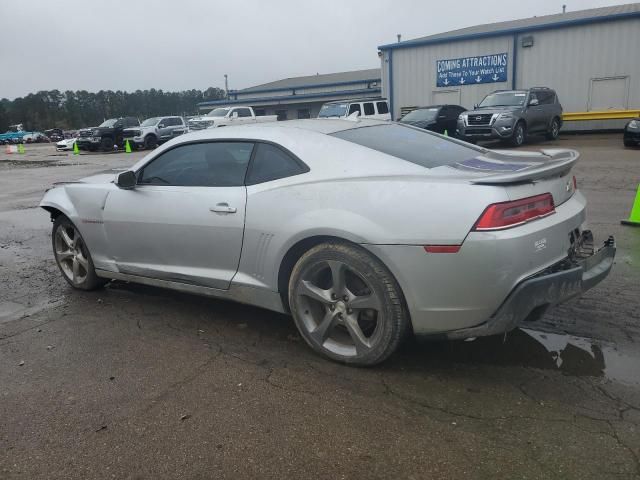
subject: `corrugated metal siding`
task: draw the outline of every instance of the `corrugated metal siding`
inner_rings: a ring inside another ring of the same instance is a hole
[[[548,86],[556,90],[565,111],[570,112],[589,111],[591,79],[598,78],[629,76],[629,86],[626,109],[640,108],[640,54],[637,49],[640,44],[640,19],[627,20],[532,33],[534,40],[534,46],[530,48],[518,47],[518,58],[517,79],[518,87]]]
[[[445,59],[508,52],[508,75],[507,82],[460,86],[460,104],[466,107],[470,108],[487,94],[497,89],[506,89],[511,87],[511,80],[513,36],[493,38],[403,49],[392,51],[393,77],[393,98],[394,118],[398,117],[402,107],[419,105],[424,106],[434,103],[433,92],[440,90],[452,91],[452,87],[436,87],[436,61]],[[383,79],[388,80],[385,60],[390,52],[385,52],[385,56],[382,62]],[[383,96],[387,92],[383,88]]]

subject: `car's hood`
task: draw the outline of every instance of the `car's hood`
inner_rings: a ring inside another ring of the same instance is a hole
[[[498,114],[508,112],[514,112],[519,110],[523,107],[515,106],[503,106],[505,107],[481,108],[473,110],[463,112],[463,115],[471,116],[481,114]]]

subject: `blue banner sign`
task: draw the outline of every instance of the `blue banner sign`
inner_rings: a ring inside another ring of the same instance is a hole
[[[447,87],[488,83],[507,82],[507,75],[508,53],[495,54],[442,60],[436,60],[437,72],[437,87]]]

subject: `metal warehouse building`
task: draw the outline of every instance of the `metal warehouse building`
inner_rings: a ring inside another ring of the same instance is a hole
[[[334,100],[346,100],[365,97],[380,98],[381,94],[381,77],[380,68],[364,70],[289,78],[240,90],[229,90],[229,99],[199,103],[198,107],[203,111],[209,111],[218,106],[223,106],[240,104],[253,107],[258,115],[277,115],[279,120],[317,117],[319,111],[323,103]]]
[[[565,129],[621,128],[628,117],[635,116],[640,108],[640,3],[571,12],[471,27],[379,47],[382,63],[383,95],[387,97],[395,119],[401,116],[401,112],[420,106],[449,103],[471,108],[487,94],[498,89],[522,89],[537,86],[546,86],[556,90],[564,109]]]

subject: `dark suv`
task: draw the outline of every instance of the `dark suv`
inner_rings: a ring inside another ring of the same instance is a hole
[[[519,146],[523,144],[528,134],[544,134],[549,139],[557,139],[562,123],[562,107],[554,90],[544,87],[538,87],[525,90],[499,90],[488,95],[473,110],[462,113],[458,119],[457,130],[459,136],[465,140],[473,142],[480,140],[498,139],[507,141],[514,146]]]
[[[113,118],[105,121],[97,127],[80,130],[76,141],[79,149],[84,150],[95,151],[99,149],[105,151],[113,150],[115,144],[122,149],[124,141],[123,138],[123,130],[126,128],[140,126],[139,119],[132,117],[124,117],[122,118]]]

